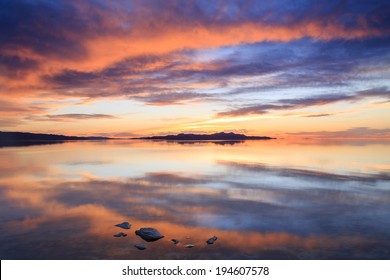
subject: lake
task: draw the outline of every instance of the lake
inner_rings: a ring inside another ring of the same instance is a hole
[[[69,142],[45,145],[0,148],[0,259],[390,259],[390,143],[290,143],[280,140],[232,142],[178,142],[126,140],[120,141],[89,141]],[[165,237],[155,242],[145,242],[133,232],[142,227],[157,228]],[[132,225],[127,231],[113,225],[127,221]],[[211,246],[204,241],[216,235],[218,240]],[[144,242],[148,249],[141,251],[133,246]],[[126,237],[112,237],[119,232],[127,233]],[[170,239],[178,239],[176,246]]]

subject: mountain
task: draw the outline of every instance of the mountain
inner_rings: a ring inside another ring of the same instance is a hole
[[[51,134],[42,134],[22,132],[0,132],[0,147],[9,146],[18,146],[39,145],[59,143],[70,141],[100,140],[105,140],[114,139],[116,138],[100,137],[93,136],[89,137],[70,136]],[[175,135],[158,136],[134,138],[132,139],[155,140],[182,141],[220,141],[221,144],[226,144],[237,143],[246,140],[268,140],[275,139],[267,136],[247,136],[243,134],[230,133],[220,132],[222,133],[206,134],[185,134],[183,133]]]
[[[221,133],[207,134],[185,134],[183,133],[175,135],[157,136],[145,137],[135,138],[135,139],[158,140],[163,140],[184,141],[227,141],[250,140],[270,140],[275,138],[264,136],[247,136],[243,134],[238,134],[230,132],[231,133],[219,132]]]
[[[22,132],[0,132],[0,146],[20,146],[29,145],[46,144],[62,142],[68,141],[91,140],[106,140],[111,139],[104,137],[94,137],[96,136],[88,137],[66,136],[62,135],[50,134],[41,134]]]

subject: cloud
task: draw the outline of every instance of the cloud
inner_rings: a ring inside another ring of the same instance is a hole
[[[95,72],[129,58],[147,55],[160,55],[185,49],[218,48],[224,46],[236,46],[242,44],[269,41],[290,41],[305,38],[321,40],[367,38],[388,36],[389,24],[383,12],[387,6],[386,2],[347,4],[343,7],[336,1],[322,5],[304,1],[301,5],[281,4],[276,6],[270,3],[259,5],[251,1],[225,3],[221,2],[207,4],[197,1],[166,1],[130,2],[112,1],[108,4],[100,1],[59,1],[55,3],[48,1],[2,1],[0,8],[3,15],[0,21],[0,27],[3,31],[0,37],[3,64],[7,64],[7,69],[18,68],[39,68],[38,76],[55,75],[65,70],[71,75],[72,71],[87,72]],[[82,77],[87,80],[92,77]]]
[[[60,121],[65,120],[63,121],[70,120],[79,120],[98,119],[112,119],[116,118],[115,116],[104,114],[60,114],[56,115],[47,115],[45,116],[46,120]]]
[[[301,94],[272,94],[277,91],[299,88],[312,88],[313,95],[323,99],[324,104],[336,103],[323,94],[330,87],[341,87],[339,98],[353,100],[344,88],[358,84],[354,89],[361,90],[364,81],[371,85],[379,87],[384,86],[388,76],[390,23],[386,14],[389,4],[385,1],[350,3],[341,3],[332,0],[323,5],[304,0],[299,4],[266,2],[260,5],[255,1],[221,1],[211,2],[194,0],[184,1],[80,1],[14,0],[0,3],[0,50],[0,96],[15,103],[25,100],[85,99],[91,101],[98,99],[112,99],[131,100],[152,106],[189,105],[193,102],[205,102],[210,112],[220,112],[217,116],[226,116],[230,114],[265,114],[272,111],[299,108],[299,104],[289,100],[296,99],[304,106],[316,106],[320,100],[310,100]],[[7,120],[7,124],[20,122],[21,117],[31,120],[66,119],[62,117],[46,117],[54,111],[41,110],[29,111],[27,101],[17,110],[28,110]],[[52,109],[58,109],[56,105],[52,105]]]
[[[69,122],[87,120],[113,119],[117,119],[118,117],[112,115],[104,114],[62,114],[52,115],[32,114],[28,114],[25,116],[25,120],[27,120],[37,122]]]
[[[265,91],[295,87],[311,87],[345,85],[365,78],[355,72],[368,70],[373,67],[385,67],[386,63],[390,58],[383,55],[387,40],[377,40],[376,43],[355,41],[346,43],[341,41],[321,43],[305,39],[286,43],[261,43],[228,47],[220,49],[220,54],[215,51],[209,59],[201,59],[202,56],[208,57],[210,51],[204,50],[184,50],[158,55],[143,55],[125,59],[97,71],[84,71],[67,69],[51,75],[47,75],[42,78],[55,94],[65,96],[78,96],[86,98],[102,98],[112,96],[124,96],[140,100],[152,106],[158,103],[169,105],[162,99],[173,99],[192,100],[195,95],[202,94],[202,99],[213,100],[222,98],[229,99],[234,95],[249,93],[258,95]],[[215,97],[207,96],[207,91],[212,92]],[[222,94],[215,93],[215,88],[219,88]],[[245,82],[248,77],[253,79]],[[243,79],[239,83],[236,79]]]
[[[18,55],[5,55],[0,53],[0,76],[6,76],[10,78],[23,78],[23,75],[27,73],[29,71],[36,70],[38,67],[38,62],[35,60],[29,58],[17,56]]]
[[[27,107],[17,103],[5,100],[0,100],[0,110],[2,113],[3,114],[9,114],[7,113],[16,114],[26,112],[30,111],[31,110]]]
[[[316,114],[306,115],[305,117],[313,118],[313,117],[317,118],[315,117],[322,117],[331,116],[334,114],[325,113],[323,114]]]
[[[325,105],[343,101],[352,102],[358,101],[364,99],[364,98],[375,97],[390,99],[390,91],[385,87],[380,87],[378,88],[374,88],[369,90],[359,91],[357,93],[348,95],[346,94],[341,94],[323,95],[312,97],[299,98],[293,99],[282,99],[277,101],[272,104],[259,104],[255,105],[245,106],[227,111],[218,113],[217,116],[222,117],[253,115],[262,115],[268,113],[272,111],[283,110],[293,110],[308,107]]]
[[[245,81],[228,91],[230,95],[251,94],[259,94],[272,90],[287,90],[292,88],[309,87],[315,89],[339,86],[347,86],[360,81],[376,81],[378,85],[388,71],[388,65],[390,58],[387,54],[389,49],[389,38],[381,39],[353,40],[334,40],[327,42],[321,42],[305,39],[283,43],[272,42],[252,44],[234,48],[235,52],[229,56],[235,58],[232,63],[240,66],[241,71],[237,71],[229,77],[240,77],[242,72],[244,76],[258,77],[259,79],[245,83]],[[259,69],[254,71],[249,69]],[[265,70],[262,74],[261,69]]]
[[[356,127],[345,130],[337,131],[319,131],[305,132],[301,132],[287,133],[290,135],[304,136],[308,137],[323,138],[337,138],[348,139],[355,138],[360,139],[358,138],[365,139],[373,138],[384,139],[390,139],[390,128],[379,129],[364,127]]]
[[[8,127],[6,128],[10,127],[14,128],[16,126],[22,123],[23,122],[19,119],[13,118],[1,118],[0,121],[0,127]]]
[[[166,236],[183,240],[188,236],[197,240],[207,240],[210,230],[222,240],[234,240],[223,246],[223,252],[234,254],[242,252],[257,256],[262,251],[269,259],[269,250],[287,246],[296,246],[308,253],[323,252],[323,246],[337,248],[342,244],[355,247],[353,242],[357,242],[361,247],[366,240],[364,235],[354,235],[351,240],[346,233],[354,232],[356,225],[355,221],[359,221],[359,226],[367,230],[376,241],[375,246],[382,249],[389,223],[385,218],[388,213],[387,191],[380,188],[367,187],[381,180],[388,180],[388,177],[362,176],[351,177],[329,173],[318,173],[308,170],[294,170],[237,162],[218,162],[222,168],[230,168],[224,177],[202,176],[190,176],[178,173],[146,173],[143,177],[104,180],[94,179],[35,178],[27,184],[11,175],[3,179],[0,191],[1,209],[13,209],[5,212],[13,221],[11,228],[9,223],[4,223],[4,231],[9,234],[22,229],[29,233],[29,241],[48,237],[37,234],[49,226],[53,227],[70,228],[72,243],[84,244],[86,236],[99,241],[99,237],[106,237],[102,243],[107,245],[107,236],[112,237],[114,224],[124,220],[130,215],[133,226],[138,227],[147,223],[157,228]],[[281,177],[285,180],[293,179],[294,185],[274,184],[272,179]],[[197,250],[210,250],[203,241],[198,241]],[[242,182],[238,174],[260,180]],[[171,254],[173,246],[158,254],[163,256]],[[379,224],[372,217],[380,219],[387,222]],[[37,172],[29,166],[28,173]],[[340,233],[336,239],[333,237],[335,232]],[[18,162],[13,162],[13,167],[18,167]],[[49,175],[48,170],[43,170],[44,174]],[[318,224],[331,226],[319,227]],[[297,219],[291,220],[292,215]]]
[[[55,75],[51,77],[46,79],[52,82],[58,86],[65,86],[69,85],[73,87],[77,87],[96,82],[96,81],[99,77],[99,73],[95,73],[83,72],[75,70],[65,70],[60,73]]]
[[[149,105],[161,106],[168,105],[179,105],[184,101],[201,101],[207,99],[209,99],[213,96],[209,94],[203,94],[188,92],[170,92],[166,93],[156,93],[145,95],[132,97],[136,100],[142,101],[143,102]]]
[[[24,102],[17,102],[17,100],[11,100],[13,99],[8,100],[0,99],[0,111],[2,115],[2,116],[15,117],[20,117],[21,115],[32,114],[38,114],[46,112],[47,108],[43,106],[38,106],[34,105]]]

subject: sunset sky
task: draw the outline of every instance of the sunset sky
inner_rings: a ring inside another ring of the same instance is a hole
[[[225,131],[239,132],[251,135],[267,135],[276,137],[313,136],[371,138],[390,138],[390,1],[230,1],[192,0],[106,1],[0,0],[0,130],[75,135],[96,135],[125,137],[185,132],[206,133]]]

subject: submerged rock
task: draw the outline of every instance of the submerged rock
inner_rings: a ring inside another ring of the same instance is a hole
[[[153,228],[142,228],[140,229],[135,231],[135,234],[139,236],[146,241],[150,242],[158,240],[164,237],[157,229]]]
[[[125,237],[128,235],[122,232],[120,232],[112,236],[117,237]]]
[[[171,239],[171,240],[175,245],[179,243],[180,242],[176,239]]]
[[[191,244],[187,244],[183,246],[186,248],[192,248],[196,245]]]
[[[210,238],[205,242],[208,244],[214,244],[214,242],[218,239],[216,238],[218,237],[214,236]]]
[[[143,243],[138,244],[134,245],[137,249],[142,250],[143,250],[147,249],[147,245]]]
[[[130,229],[131,225],[127,222],[124,222],[120,224],[116,224],[115,226],[125,229]]]

